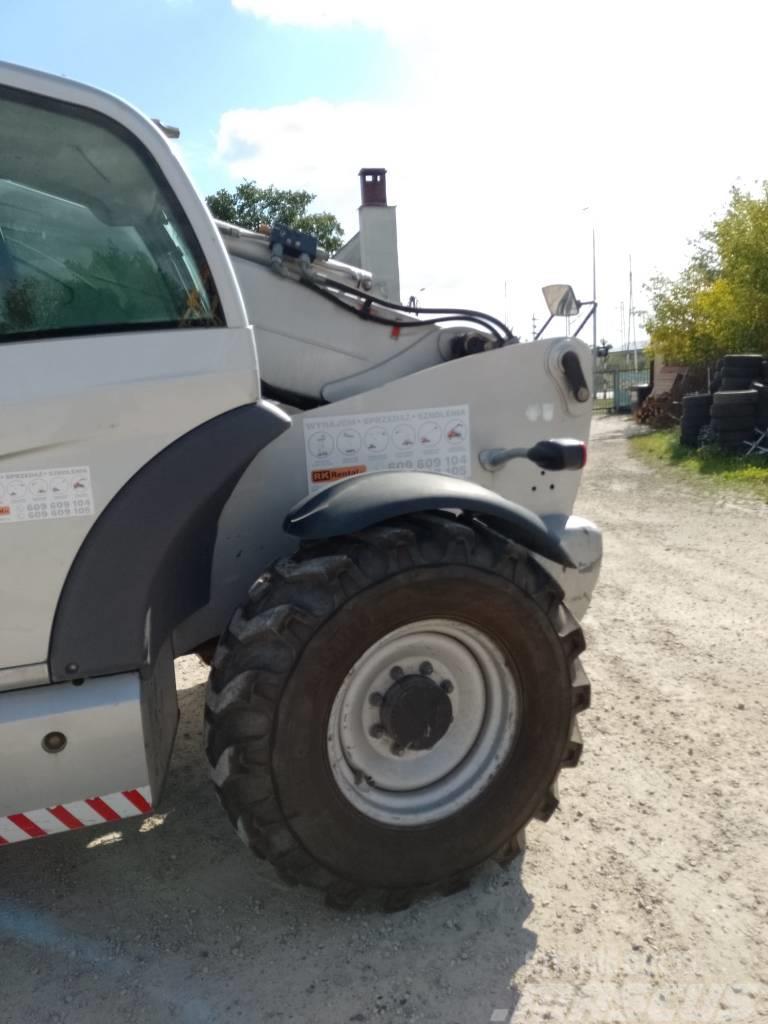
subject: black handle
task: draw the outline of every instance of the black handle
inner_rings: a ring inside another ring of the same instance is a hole
[[[580,470],[586,465],[587,448],[585,443],[576,439],[564,438],[540,441],[527,451],[527,458],[543,469],[552,471],[567,470]]]
[[[582,402],[586,402],[590,397],[589,387],[585,378],[579,358],[576,352],[571,350],[566,352],[562,357],[561,362],[564,373],[573,394],[577,401]]]

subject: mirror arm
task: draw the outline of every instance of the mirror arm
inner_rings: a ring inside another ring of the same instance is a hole
[[[583,307],[590,306],[591,307],[588,313],[579,325],[571,337],[577,337],[581,331],[596,313],[597,306],[597,302],[593,300],[589,300],[580,303],[580,308]]]
[[[551,322],[554,318],[555,314],[550,314],[546,321],[542,326],[536,333],[533,340],[538,340],[543,334]]]

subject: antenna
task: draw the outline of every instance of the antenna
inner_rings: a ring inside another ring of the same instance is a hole
[[[629,351],[631,340],[631,336],[633,313],[633,283],[632,262],[631,253],[629,256],[629,297],[627,323],[626,344],[626,350]]]
[[[627,340],[626,349],[628,354],[632,346],[632,340],[634,337],[634,366],[636,371],[638,366],[637,349],[636,312],[633,299],[633,282],[632,259],[631,254],[629,256],[629,304],[627,326]]]

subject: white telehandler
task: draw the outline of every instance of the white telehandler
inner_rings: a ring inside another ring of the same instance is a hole
[[[424,892],[456,890],[489,858],[505,863],[518,851],[526,824],[554,812],[559,768],[576,764],[582,747],[575,718],[590,702],[579,623],[598,577],[602,542],[596,526],[572,515],[590,425],[590,349],[573,337],[522,345],[494,318],[468,310],[408,310],[375,274],[329,258],[310,236],[277,225],[267,235],[215,223],[158,125],[112,95],[41,72],[0,65],[0,846],[151,811],[159,801],[178,719],[173,659],[196,651],[211,661],[205,716],[205,750],[217,795],[241,839],[288,880],[320,887],[332,905],[345,906],[365,892],[394,910]],[[561,313],[577,308],[570,289],[560,288],[549,305]]]

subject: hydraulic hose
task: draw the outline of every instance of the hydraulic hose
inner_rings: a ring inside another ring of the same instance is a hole
[[[430,316],[430,319],[410,322],[387,318],[371,313],[370,309],[374,305],[404,313],[415,312],[410,308],[388,300],[372,296],[351,286],[338,282],[330,284],[320,283],[309,270],[304,270],[301,277],[302,283],[327,299],[365,320],[389,326],[395,326],[401,329],[428,326],[439,323],[461,321],[476,323],[491,333],[501,345],[506,343],[515,344],[520,340],[511,332],[507,326],[493,316],[473,310],[435,307],[423,309],[417,312]],[[356,309],[333,292],[341,292],[355,297],[363,301],[363,308]]]

